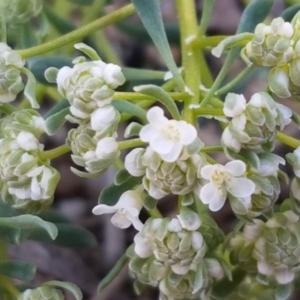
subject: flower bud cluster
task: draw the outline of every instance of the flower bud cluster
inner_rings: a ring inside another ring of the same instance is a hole
[[[224,272],[218,260],[207,256],[207,246],[200,229],[201,222],[197,214],[187,208],[183,208],[177,218],[169,219],[152,218],[148,219],[143,228],[134,238],[135,243],[128,253],[130,259],[129,266],[131,275],[136,279],[136,288],[140,285],[147,285],[158,286],[160,291],[160,299],[166,300],[175,299],[197,299],[205,297],[210,293],[210,284],[216,279],[223,278]]]
[[[18,52],[11,49],[8,45],[4,43],[0,43],[0,103],[6,103],[11,102],[16,99],[17,95],[24,89],[24,85],[22,81],[20,69],[24,67],[24,62],[22,58]]]
[[[114,89],[123,84],[125,80],[120,67],[113,64],[107,64],[102,61],[85,61],[85,58],[79,57],[73,61],[74,65],[73,68],[64,67],[58,71],[57,78],[58,90],[62,96],[66,97],[70,103],[70,111],[71,115],[67,116],[68,121],[79,124],[79,127],[70,131],[68,136],[67,143],[71,148],[73,153],[73,161],[94,176],[101,174],[120,154],[116,140],[116,131],[120,118],[120,114],[111,104]],[[82,172],[72,169],[80,176],[89,176]]]
[[[1,134],[0,145],[1,149],[0,162],[1,196],[3,200],[11,204],[17,208],[21,208],[38,210],[52,202],[55,189],[60,177],[58,172],[50,166],[50,161],[41,159],[41,154],[43,150],[43,145],[39,143],[39,139],[45,128],[44,120],[35,110],[27,109],[26,110],[18,111],[6,117],[1,120]]]
[[[300,15],[298,12],[294,17],[291,23],[290,22],[286,22],[280,17],[273,20],[269,26],[261,23],[257,25],[254,34],[253,40],[248,43],[241,53],[243,60],[249,65],[253,64],[260,66],[265,66],[272,67],[269,73],[269,84],[271,91],[275,93],[278,96],[284,98],[300,94],[300,58],[299,21]]]
[[[231,240],[232,252],[232,261],[248,272],[254,274],[259,274],[262,282],[266,282],[275,280],[280,284],[287,284],[293,281],[295,274],[299,271],[300,255],[300,226],[299,217],[291,211],[286,211],[282,213],[274,213],[272,217],[266,222],[256,219],[253,220],[254,225],[245,225],[243,233],[239,233]]]
[[[18,296],[17,300],[61,300],[65,299],[65,298],[61,290],[51,287],[45,286],[44,286],[34,289],[28,289],[26,290]]]
[[[232,118],[229,124],[225,129],[222,135],[222,141],[223,145],[236,153],[240,152],[243,149],[248,149],[256,153],[265,152],[269,152],[273,150],[277,131],[277,127],[281,130],[288,124],[291,122],[292,111],[287,107],[276,103],[267,93],[261,92],[253,95],[247,104],[243,95],[229,93],[226,97],[223,109],[225,116]]]
[[[5,16],[5,20],[7,24],[11,27],[14,27],[22,25],[28,22],[31,18],[36,16],[41,12],[43,3],[42,4],[42,0],[25,0],[27,1],[19,0],[1,0],[1,4],[0,5],[1,9],[3,12],[3,16]]]

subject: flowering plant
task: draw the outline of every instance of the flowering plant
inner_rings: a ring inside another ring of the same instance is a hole
[[[69,9],[76,7],[82,17],[82,25],[78,27],[59,16],[59,9],[65,10],[60,2],[50,3],[39,0],[3,0],[0,4],[0,208],[0,298],[22,300],[65,299],[67,290],[78,300],[83,299],[83,294],[75,284],[64,281],[49,281],[37,286],[33,284],[18,285],[11,277],[27,283],[33,280],[36,268],[32,262],[8,260],[8,244],[18,244],[28,239],[74,247],[91,247],[98,243],[90,231],[61,220],[61,216],[49,217],[49,207],[53,202],[61,176],[52,161],[68,153],[73,163],[71,170],[77,177],[97,178],[114,169],[114,182],[101,190],[98,202],[91,211],[95,215],[112,214],[111,223],[121,229],[130,228],[136,232],[133,241],[115,266],[99,284],[99,293],[112,282],[126,263],[136,292],[139,296],[147,286],[156,287],[160,300],[251,299],[290,300],[300,276],[300,141],[286,132],[291,123],[300,127],[300,118],[295,109],[286,104],[300,98],[300,18],[299,5],[290,5],[280,16],[271,20],[269,16],[274,0],[253,0],[245,6],[236,34],[231,36],[209,36],[207,31],[215,0],[204,0],[202,13],[198,20],[195,0],[174,0],[179,22],[176,28],[180,36],[181,62],[175,62],[163,21],[159,0],[132,0],[130,4],[106,13],[103,0],[69,0]],[[136,12],[145,28],[144,35],[151,38],[168,71],[147,70],[124,67],[117,53],[100,29],[124,20]],[[246,82],[252,72],[266,75],[266,88],[248,96],[236,92],[239,85]],[[220,125],[222,131],[216,146],[205,142],[204,130],[208,122]],[[223,213],[229,207],[235,220],[227,232],[215,221],[213,212]],[[224,64],[214,79],[204,51],[208,51],[218,58],[226,54]],[[66,128],[65,143],[53,149],[47,149],[46,139],[56,134],[62,127]],[[234,61],[240,58],[244,62],[242,71],[230,79],[227,75]],[[278,154],[278,142],[293,148],[284,157]],[[293,168],[292,180],[281,168],[287,163]],[[45,99],[56,101],[48,112],[44,113]],[[162,204],[167,202],[175,214],[167,215]],[[53,54],[59,48],[72,45],[63,50],[68,56]],[[290,188],[288,199],[282,189],[284,183]],[[52,31],[53,27],[60,33],[58,38]]]

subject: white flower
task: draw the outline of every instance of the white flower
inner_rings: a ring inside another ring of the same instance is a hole
[[[247,198],[254,192],[255,188],[255,184],[250,180],[246,178],[242,178],[239,176],[243,176],[246,170],[246,165],[242,161],[236,160],[228,163],[224,166],[219,164],[212,165],[208,165],[204,166],[201,170],[201,176],[205,179],[209,180],[210,182],[203,186],[200,192],[200,197],[201,201],[205,204],[209,204],[209,208],[213,211],[217,211],[222,208],[225,202],[228,193],[235,197],[242,198]]]
[[[20,132],[18,135],[16,140],[19,146],[26,151],[29,151],[36,150],[40,149],[40,145],[37,139],[32,133],[28,132]]]
[[[141,140],[145,142],[149,142],[151,148],[160,155],[161,159],[167,162],[175,162],[178,158],[184,146],[192,144],[195,140],[197,136],[196,128],[184,121],[168,120],[164,115],[163,110],[159,107],[152,107],[147,113],[147,118],[150,124],[145,125],[140,132],[140,136]]]
[[[141,210],[143,206],[143,201],[139,190],[129,190],[122,194],[122,195],[117,203],[113,206],[109,206],[104,204],[100,204],[95,207],[92,212],[97,215],[100,215],[108,213],[115,213],[111,220],[114,225],[120,228],[128,228],[131,224],[139,231],[143,228],[143,224],[138,217]]]
[[[118,151],[118,144],[114,138],[112,137],[104,137],[104,138],[100,140],[97,144],[97,146],[95,152],[97,159],[105,159],[110,158],[115,155]]]
[[[141,156],[145,153],[145,149],[141,148],[136,148],[129,153],[128,153],[125,159],[124,165],[126,169],[132,176],[136,176],[137,177],[142,176],[145,174],[145,170],[146,168],[142,163]]]
[[[246,108],[246,101],[245,97],[241,94],[228,93],[225,100],[224,105],[223,111],[226,117],[235,117],[243,113]]]

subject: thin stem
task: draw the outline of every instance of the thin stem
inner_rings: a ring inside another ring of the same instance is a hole
[[[135,12],[135,7],[131,4],[130,4],[118,10],[104,16],[99,19],[73,31],[67,34],[52,41],[45,43],[41,45],[19,51],[19,52],[23,58],[27,58],[38,55],[43,54],[56,49],[60,48],[65,45],[79,40],[96,31],[100,29],[123,19],[129,16]]]
[[[207,153],[212,152],[223,152],[223,147],[221,146],[207,146],[209,147],[205,147],[201,149],[201,152]]]
[[[229,91],[235,86],[251,72],[254,70],[255,66],[256,65],[251,65],[251,66],[246,68],[237,75],[234,79],[224,86],[215,92],[215,95],[218,96],[225,94]]]
[[[195,115],[198,117],[205,115],[220,116],[224,116],[224,114],[223,109],[219,108],[197,108],[193,109]]]
[[[160,211],[156,208],[154,208],[148,211],[148,212],[151,217],[158,218],[163,218],[163,216]]]
[[[62,145],[58,147],[47,151],[44,151],[41,155],[41,159],[45,160],[47,159],[51,160],[61,156],[71,151],[71,149],[66,145]]]
[[[144,141],[143,143],[140,139],[133,139],[129,140],[123,141],[118,142],[119,148],[120,150],[129,149],[127,148],[132,148],[144,145]]]
[[[293,148],[298,148],[300,146],[300,142],[299,140],[289,136],[281,132],[277,132],[276,138],[281,142]]]
[[[202,11],[201,20],[199,28],[199,35],[202,36],[204,35],[207,29],[209,23],[215,0],[204,0],[203,10]]]
[[[7,30],[5,14],[4,13],[5,11],[1,6],[0,4],[0,18],[1,34],[1,42],[6,43],[7,43]]]
[[[116,100],[127,100],[131,101],[140,100],[152,100],[156,98],[140,93],[130,92],[117,92],[113,95],[113,99]],[[174,93],[169,93],[169,94],[174,100],[181,101],[185,100],[190,96],[186,93],[178,92],[172,92]]]

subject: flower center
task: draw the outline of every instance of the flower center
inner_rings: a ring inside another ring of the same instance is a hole
[[[220,170],[216,170],[212,176],[212,180],[214,184],[219,191],[223,196],[224,192],[224,187],[226,184],[226,189],[230,191],[232,189],[231,178],[229,174],[225,172],[221,172]]]
[[[178,142],[180,139],[180,134],[177,128],[172,124],[166,124],[162,129],[161,131],[162,133],[166,138],[175,142]]]

